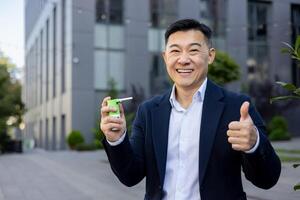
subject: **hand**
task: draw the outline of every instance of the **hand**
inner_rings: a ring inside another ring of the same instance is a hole
[[[111,97],[106,97],[105,99],[104,97],[101,107],[101,117],[100,128],[108,141],[113,142],[117,141],[124,133],[126,129],[126,122],[124,112],[124,110],[121,104],[119,104],[120,106],[120,113],[121,117],[120,118],[114,117],[109,116],[109,112],[113,112],[116,111],[115,108],[108,107],[107,102],[107,101],[111,99]]]
[[[254,125],[250,115],[249,114],[249,102],[244,102],[241,107],[240,110],[240,114],[241,116],[239,121],[234,121],[230,123],[229,124],[229,130],[227,131],[228,141],[232,146],[233,149],[239,151],[249,151],[256,144],[257,138],[256,129]]]

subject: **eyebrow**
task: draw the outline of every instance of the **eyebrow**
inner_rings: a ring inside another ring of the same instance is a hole
[[[202,47],[202,44],[198,43],[194,42],[196,43],[192,43],[188,45],[190,46],[194,46],[195,45],[201,47]],[[175,47],[179,48],[181,47],[177,44],[172,44],[168,47],[170,48]]]
[[[192,46],[196,45],[197,46],[202,47],[202,44],[198,43],[192,43],[188,46]],[[203,43],[203,42],[202,41],[202,43]]]

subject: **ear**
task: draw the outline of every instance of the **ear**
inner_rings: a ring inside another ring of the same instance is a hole
[[[215,58],[216,52],[217,51],[213,48],[210,48],[209,51],[208,60],[208,64],[212,64]]]
[[[166,54],[164,50],[161,54],[163,58],[165,63],[166,63]]]

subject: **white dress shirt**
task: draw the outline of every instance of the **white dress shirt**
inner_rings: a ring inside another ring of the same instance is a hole
[[[163,189],[165,193],[163,200],[195,200],[200,199],[199,182],[199,150],[200,132],[202,113],[202,109],[207,82],[207,78],[193,96],[192,104],[186,109],[183,108],[176,99],[175,94],[175,87],[174,85],[170,97],[170,101],[172,108],[170,118],[168,143],[167,156],[167,160],[164,184]]]

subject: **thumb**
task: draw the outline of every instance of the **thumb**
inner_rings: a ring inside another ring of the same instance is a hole
[[[242,121],[246,120],[249,116],[249,104],[250,106],[249,102],[246,101],[241,105],[240,110],[240,121]]]

